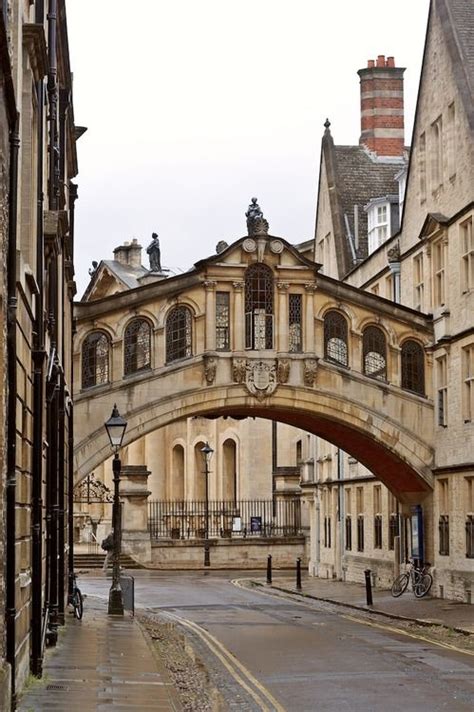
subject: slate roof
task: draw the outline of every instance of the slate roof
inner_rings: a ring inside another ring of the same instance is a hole
[[[140,286],[139,279],[149,272],[145,267],[141,266],[137,268],[131,267],[133,266],[123,264],[115,260],[103,260],[102,264],[108,268],[110,272],[114,274],[118,279],[124,283],[127,288],[134,288]]]
[[[337,176],[337,184],[342,212],[347,216],[352,236],[354,236],[354,206],[358,204],[358,223],[359,245],[362,257],[367,256],[367,214],[364,209],[368,202],[372,199],[389,195],[398,195],[398,183],[394,178],[404,163],[400,162],[384,162],[372,159],[365,149],[360,146],[343,146],[334,145]]]

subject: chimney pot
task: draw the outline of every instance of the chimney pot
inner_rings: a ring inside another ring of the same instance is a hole
[[[375,66],[375,61],[373,60],[368,60],[367,67],[370,68],[374,68]]]
[[[385,55],[378,55],[377,59],[377,63],[376,66],[379,67],[384,67],[385,65]]]
[[[386,64],[387,67],[395,67],[395,60],[393,56],[389,56],[391,57],[387,57]]]

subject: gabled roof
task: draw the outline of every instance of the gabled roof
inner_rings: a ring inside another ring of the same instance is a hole
[[[136,267],[123,264],[116,260],[102,260],[92,275],[90,281],[80,301],[87,301],[94,297],[94,293],[100,291],[100,283],[106,281],[109,289],[111,281],[115,280],[117,284],[117,291],[122,291],[135,288],[140,286],[139,279],[150,272],[144,266]],[[105,296],[101,293],[100,296]]]
[[[458,88],[460,92],[471,130],[474,130],[474,7],[473,0],[437,0],[438,13],[445,36],[447,46],[451,57],[453,71]]]

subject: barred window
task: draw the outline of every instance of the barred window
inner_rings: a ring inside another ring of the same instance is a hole
[[[357,552],[364,552],[364,515],[358,515],[357,520]]]
[[[145,319],[139,318],[133,320],[126,328],[124,336],[124,372],[126,376],[140,371],[150,367],[151,340],[151,331],[149,323]]]
[[[389,518],[388,541],[388,546],[389,550],[394,550],[395,546],[395,537],[399,536],[399,518],[397,513],[391,513]]]
[[[378,514],[374,516],[374,548],[378,549],[382,549],[382,514]]]
[[[181,306],[176,306],[169,313],[166,322],[166,359],[167,363],[183,358],[188,357],[192,355],[192,316],[190,311],[187,307]]]
[[[408,340],[403,343],[401,351],[401,384],[402,388],[406,389],[424,396],[425,389],[424,378],[424,352],[422,346],[418,343],[412,340]]]
[[[474,558],[474,515],[468,514],[466,520],[465,524],[466,534],[466,558]]]
[[[82,345],[82,389],[89,388],[98,385],[108,383],[109,377],[109,341],[107,335],[99,330],[88,335]]]
[[[331,548],[331,517],[329,516],[325,516],[324,519],[324,547],[327,548]]]
[[[298,294],[289,294],[289,352],[293,353],[302,351],[302,295]]]
[[[443,556],[449,556],[449,515],[440,515],[439,520],[439,554]]]
[[[324,345],[325,359],[338,363],[344,366],[348,366],[348,331],[346,319],[337,311],[333,310],[327,312],[324,318]]]
[[[245,277],[245,304],[246,348],[256,350],[273,349],[273,314],[274,310],[273,277],[272,269],[261,263],[252,264],[247,270]]]
[[[216,349],[219,351],[226,351],[230,350],[230,296],[228,292],[216,292]]]
[[[370,326],[363,331],[363,371],[365,375],[382,380],[386,380],[387,375],[386,356],[386,342],[384,333],[378,327]]]
[[[352,519],[350,515],[345,516],[345,548],[348,552],[352,549]]]

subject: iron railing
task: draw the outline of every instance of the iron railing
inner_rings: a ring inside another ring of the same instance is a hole
[[[288,537],[301,534],[301,504],[299,498],[295,497],[277,501],[267,500],[208,501],[209,538],[251,537]],[[206,501],[149,501],[149,530],[152,539],[198,539],[205,538],[206,528]]]

